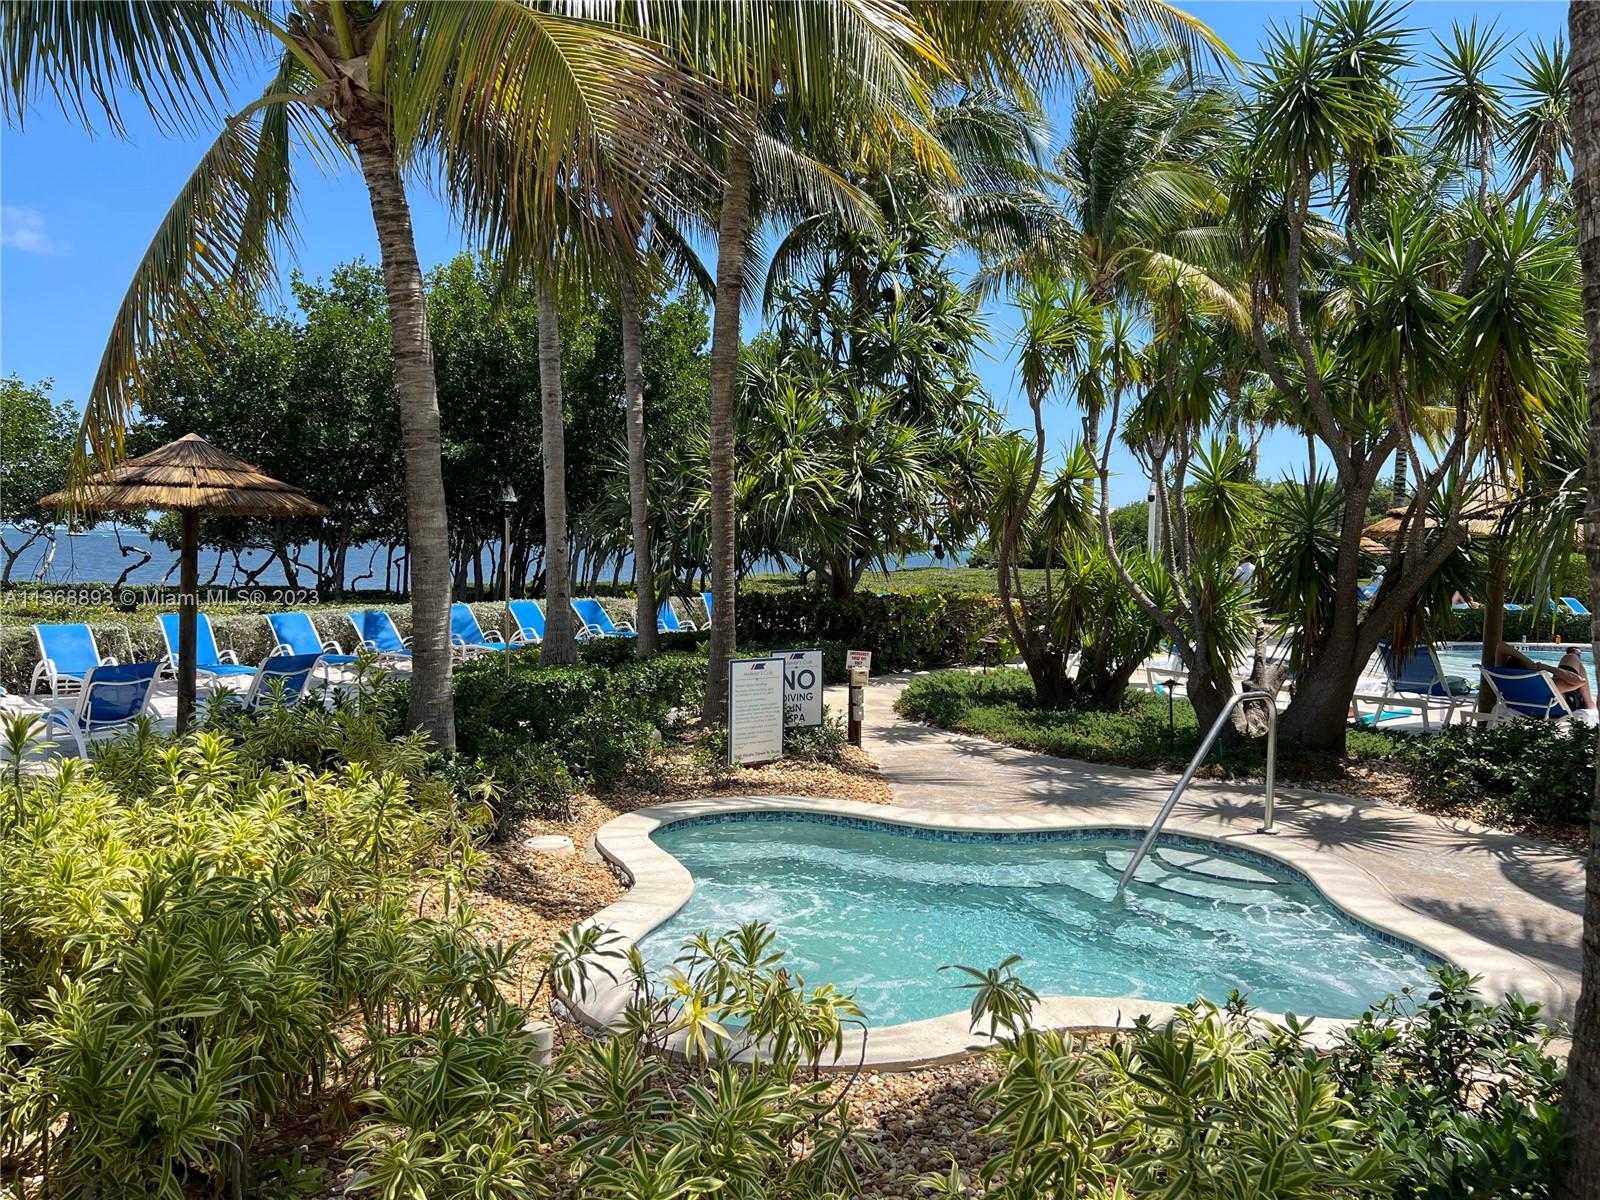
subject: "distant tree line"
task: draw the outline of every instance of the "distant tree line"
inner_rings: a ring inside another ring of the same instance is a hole
[[[196,433],[302,489],[331,510],[324,520],[210,519],[202,527],[205,545],[222,553],[265,552],[256,575],[275,563],[292,585],[342,593],[355,548],[372,542],[386,548],[370,571],[351,580],[358,587],[405,591],[408,573],[401,437],[387,304],[380,268],[359,259],[336,267],[325,281],[293,277],[293,310],[237,302],[219,295],[202,298],[213,339],[204,351],[189,343],[164,343],[143,374],[138,394],[140,419],[129,431],[129,454],[138,455],[188,432]],[[539,590],[543,568],[544,514],[535,303],[530,295],[498,293],[493,265],[464,253],[427,277],[427,303],[439,390],[452,574],[457,595],[498,594],[503,576],[501,489],[513,488],[510,563],[513,591]],[[566,430],[571,447],[566,471],[573,560],[586,582],[620,571],[626,547],[626,477],[620,478],[622,399],[616,317],[605,296],[563,299],[562,340]],[[644,295],[643,341],[654,467],[664,473],[704,425],[706,308],[692,292],[661,287]],[[693,570],[693,542],[663,538],[664,570]],[[176,529],[163,519],[152,526],[155,537],[175,545]]]

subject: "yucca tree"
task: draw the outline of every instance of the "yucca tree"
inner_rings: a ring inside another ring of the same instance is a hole
[[[997,582],[1004,618],[1027,666],[1040,704],[1060,707],[1072,698],[1066,670],[1070,647],[1057,641],[1048,622],[1039,620],[1020,591],[1017,571],[1028,525],[1036,518],[1036,497],[1043,474],[1047,446],[1043,415],[1044,405],[1084,375],[1094,345],[1103,339],[1104,312],[1087,288],[1058,273],[1039,270],[1017,291],[1015,299],[1019,321],[1015,342],[1020,377],[1032,417],[1033,437],[1023,472],[1006,472],[1006,502],[998,508]],[[1053,604],[1048,592],[1043,601],[1047,609]]]
[[[1600,598],[1600,6],[1573,2],[1568,12],[1572,55],[1570,82],[1574,204],[1577,242],[1582,265],[1582,315],[1587,341],[1587,508],[1584,527],[1592,597]],[[1600,1196],[1600,1141],[1593,1133],[1600,1125],[1600,780],[1597,776],[1596,800],[1591,809],[1587,854],[1581,988],[1571,1029],[1573,1043],[1564,1084],[1562,1114],[1567,1153],[1553,1193],[1562,1200],[1597,1200]],[[1590,634],[1594,648],[1600,649],[1599,626]]]
[[[680,147],[671,134],[682,108],[683,72],[636,37],[532,3],[365,2],[296,0],[276,7],[238,0],[170,4],[127,1],[97,4],[15,3],[0,10],[1,105],[14,124],[43,93],[86,122],[121,130],[124,95],[146,105],[160,125],[185,129],[220,123],[220,130],[161,223],[122,302],[86,404],[80,469],[120,458],[142,358],[164,337],[205,343],[206,327],[187,297],[205,289],[257,292],[273,282],[276,253],[294,236],[296,178],[305,163],[358,166],[366,183],[388,294],[403,441],[414,622],[414,676],[408,720],[446,749],[454,745],[449,628],[450,576],[437,395],[406,181],[428,171],[470,228],[495,243],[553,244],[574,198],[635,223],[654,178],[633,165],[671,159]],[[229,113],[225,92],[257,68],[263,56],[273,65],[256,98]]]
[[[1241,235],[1256,351],[1282,405],[1326,456],[1341,501],[1332,592],[1279,727],[1281,735],[1318,751],[1342,749],[1349,696],[1376,643],[1404,626],[1430,579],[1456,553],[1465,533],[1458,506],[1475,490],[1451,482],[1493,470],[1512,477],[1536,439],[1537,412],[1552,393],[1553,375],[1535,368],[1534,357],[1553,368],[1571,353],[1559,310],[1573,300],[1558,264],[1572,252],[1557,223],[1526,196],[1515,206],[1483,184],[1515,123],[1486,73],[1496,51],[1494,37],[1468,28],[1439,53],[1423,104],[1433,121],[1421,135],[1395,136],[1399,68],[1410,59],[1397,5],[1344,0],[1271,35],[1248,101],[1243,169],[1229,172],[1230,213]],[[1391,456],[1399,455],[1414,481],[1381,589],[1370,605],[1362,607],[1355,588],[1366,565],[1361,546],[1368,497]],[[1343,180],[1348,186],[1331,207],[1311,198]],[[1457,200],[1463,178],[1475,195]],[[1549,132],[1549,114],[1529,120]],[[1426,534],[1442,520],[1443,536]]]

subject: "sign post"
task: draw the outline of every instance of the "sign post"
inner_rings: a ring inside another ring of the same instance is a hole
[[[784,660],[784,718],[786,727],[815,727],[823,724],[823,653],[821,649],[776,650],[774,654]]]
[[[864,717],[864,694],[870,672],[871,651],[849,650],[847,654],[847,668],[849,687],[848,740],[850,744],[859,747],[862,743],[862,728]]]
[[[730,659],[728,681],[728,753],[730,765],[765,763],[781,758],[783,749],[784,705],[784,659],[779,657]]]

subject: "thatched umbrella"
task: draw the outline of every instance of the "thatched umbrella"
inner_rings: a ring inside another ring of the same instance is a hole
[[[199,521],[202,515],[288,517],[326,516],[328,510],[291,485],[285,484],[220,450],[196,434],[189,434],[148,454],[88,477],[79,487],[47,496],[40,502],[47,507],[86,510],[178,511],[182,516],[180,571],[177,728],[181,734],[193,714],[196,690],[196,644],[198,604]]]

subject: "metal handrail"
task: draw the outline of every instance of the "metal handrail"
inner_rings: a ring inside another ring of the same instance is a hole
[[[1154,843],[1168,817],[1217,739],[1223,726],[1238,705],[1247,700],[1258,699],[1267,701],[1268,722],[1264,818],[1258,832],[1269,834],[1274,833],[1274,807],[1276,740],[1276,706],[1272,695],[1261,691],[1251,691],[1238,694],[1230,699],[1218,717],[1159,812],[1122,875],[1115,893],[1120,895]]]

